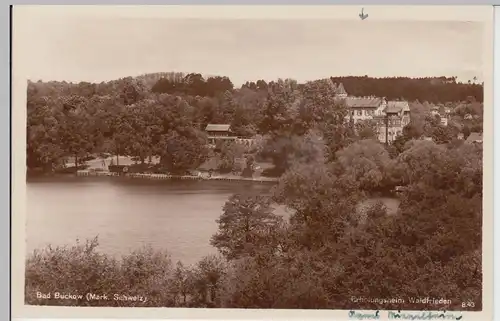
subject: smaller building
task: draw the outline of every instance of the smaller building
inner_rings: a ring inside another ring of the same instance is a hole
[[[220,137],[229,137],[231,134],[231,129],[229,124],[208,124],[205,129],[205,130],[209,136]]]
[[[210,145],[216,145],[217,142],[229,141],[234,142],[248,148],[255,146],[256,140],[252,138],[241,138],[236,135],[232,132],[229,124],[208,124],[205,129],[208,137],[208,141]]]
[[[378,138],[380,142],[385,143],[387,137],[387,143],[392,143],[398,136],[402,135],[404,127],[409,124],[410,120],[410,110],[408,102],[404,101],[387,101],[387,106],[383,111],[383,112],[374,116],[374,120],[376,120],[378,125]]]
[[[406,101],[389,101],[387,104],[387,109],[392,110],[392,112],[397,114],[395,115],[401,119],[401,123],[403,127],[408,125],[410,121],[410,110],[409,103]]]
[[[441,125],[444,126],[448,126],[448,120],[450,116],[450,112],[451,112],[450,108],[446,107],[443,107],[435,106],[431,108],[431,115],[435,117],[438,117]]]
[[[205,129],[206,133],[207,133],[208,137],[209,144],[215,145],[217,141],[233,141],[237,139],[237,137],[233,135],[229,124],[208,124]]]
[[[476,132],[472,132],[465,141],[465,143],[469,144],[473,144],[475,143],[480,144],[483,142],[482,133]]]

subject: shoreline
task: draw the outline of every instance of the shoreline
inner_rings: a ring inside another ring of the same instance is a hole
[[[232,176],[216,176],[216,175],[208,177],[192,175],[182,175],[160,174],[138,173],[123,173],[103,171],[98,171],[80,170],[76,172],[76,176],[81,177],[125,177],[137,179],[160,180],[187,180],[210,181],[243,181],[247,182],[270,183],[278,183],[278,178],[266,177],[255,177],[251,178]]]

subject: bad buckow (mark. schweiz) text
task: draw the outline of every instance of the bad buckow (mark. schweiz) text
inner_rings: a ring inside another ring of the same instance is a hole
[[[38,291],[36,294],[37,299],[54,300],[76,300],[99,301],[111,301],[109,300],[118,301],[143,302],[143,303],[147,301],[147,297],[138,295],[118,294],[114,294],[110,295],[106,294],[88,293],[84,294],[76,293],[54,292],[45,293]]]

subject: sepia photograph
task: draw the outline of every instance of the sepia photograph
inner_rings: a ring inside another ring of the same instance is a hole
[[[135,17],[84,13],[58,6],[39,9],[34,5],[20,30],[29,37],[29,48],[22,52],[25,101],[24,109],[23,176],[23,212],[23,301],[26,306],[251,309],[371,310],[418,311],[446,311],[448,320],[460,311],[483,311],[484,275],[484,217],[493,213],[485,208],[484,176],[492,176],[492,168],[483,167],[483,156],[491,141],[485,128],[492,102],[484,83],[491,82],[485,33],[489,25],[477,20],[383,20],[364,7],[351,9],[351,19],[244,19]]]

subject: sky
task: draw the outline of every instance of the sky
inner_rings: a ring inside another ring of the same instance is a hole
[[[237,86],[247,81],[293,78],[300,82],[333,76],[364,76],[381,77],[404,76],[410,77],[443,76],[457,76],[459,81],[466,81],[476,77],[480,82],[483,78],[482,71],[483,25],[479,22],[380,21],[292,20],[160,19],[96,17],[53,17],[40,14],[23,23],[24,54],[30,56],[24,67],[30,80],[54,80],[99,82],[154,72],[196,72],[205,75],[215,75],[228,76]]]

